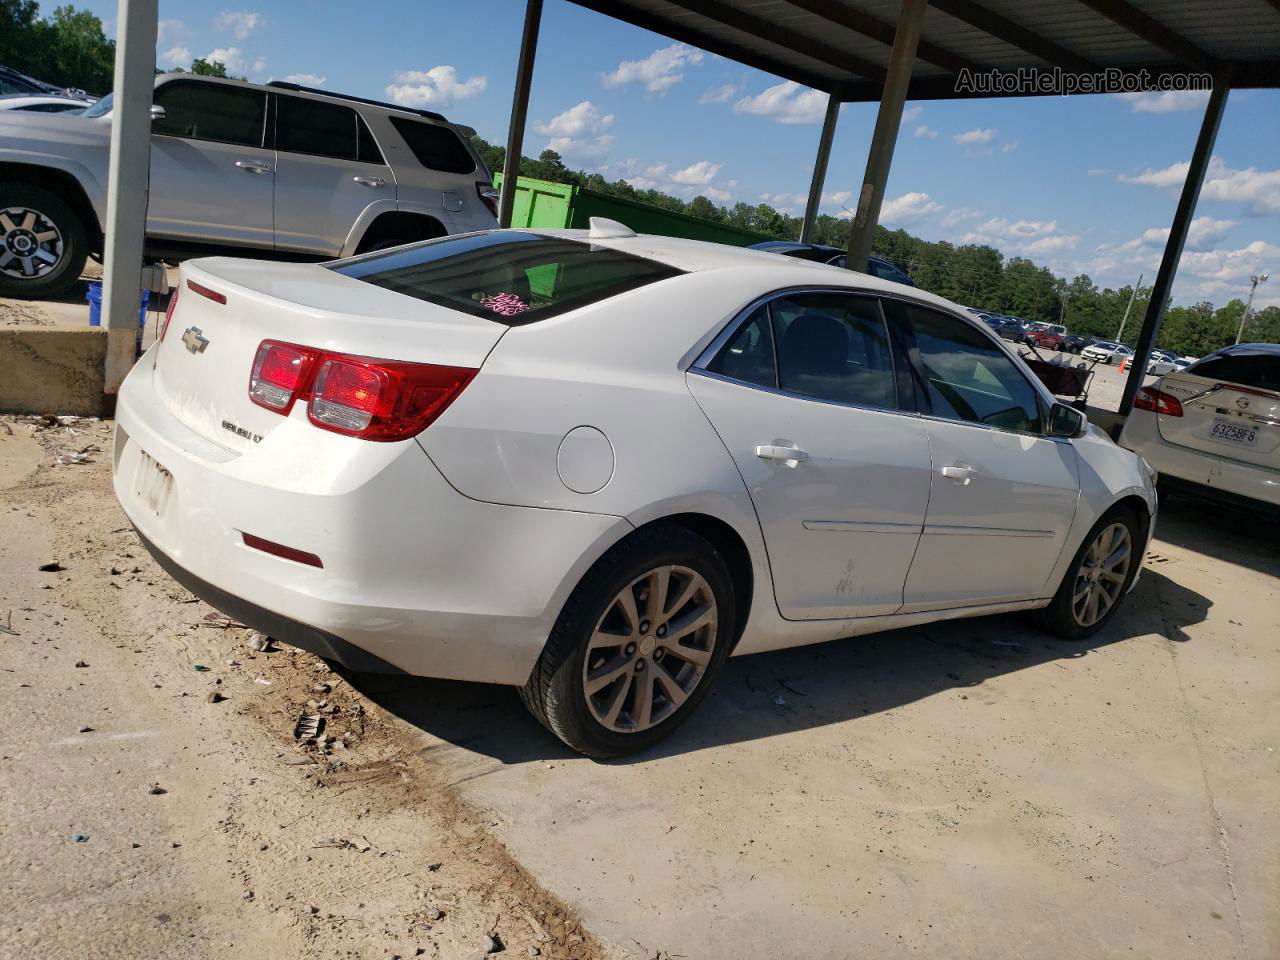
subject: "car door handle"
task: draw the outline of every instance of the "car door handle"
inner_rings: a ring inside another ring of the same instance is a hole
[[[381,177],[371,176],[353,176],[352,180],[359,184],[371,187],[380,187],[385,185],[385,179]]]
[[[800,463],[809,459],[809,453],[785,441],[774,441],[774,443],[757,445],[755,449],[756,455],[762,459],[781,463],[785,466],[793,468]]]
[[[236,167],[251,173],[260,174],[266,173],[272,170],[271,164],[262,161],[252,160],[241,160],[234,163]]]
[[[954,480],[959,481],[961,485],[967,485],[978,476],[977,471],[966,464],[955,464],[940,468],[943,477]]]

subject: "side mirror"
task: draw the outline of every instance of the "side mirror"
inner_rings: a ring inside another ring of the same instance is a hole
[[[1087,419],[1081,411],[1062,403],[1055,403],[1050,410],[1048,426],[1048,436],[1071,439],[1084,435],[1087,429]]]
[[[150,108],[150,117],[152,121],[163,120],[166,118],[166,112],[163,106],[153,104]]]

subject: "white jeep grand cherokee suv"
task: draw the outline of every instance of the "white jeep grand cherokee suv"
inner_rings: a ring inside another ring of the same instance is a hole
[[[214,252],[263,254],[284,259],[330,259],[413,241],[496,226],[496,199],[489,172],[467,141],[466,131],[437,114],[278,82],[261,85],[182,73],[156,77],[147,226],[147,255],[174,260]],[[54,297],[76,282],[87,256],[102,252],[112,105],[109,95],[81,115],[0,114],[0,296]]]

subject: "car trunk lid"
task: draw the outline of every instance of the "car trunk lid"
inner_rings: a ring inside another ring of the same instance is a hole
[[[172,415],[203,437],[238,453],[252,448],[285,422],[285,417],[251,401],[248,391],[251,371],[260,343],[270,340],[301,345],[322,351],[388,360],[479,368],[507,326],[367,284],[316,264],[284,264],[217,258],[188,262],[180,272],[177,304],[163,342],[157,344],[154,373],[156,388]]]
[[[1162,438],[1171,443],[1240,462],[1280,469],[1280,393],[1180,372],[1166,375],[1155,387],[1175,397],[1182,406],[1183,415],[1178,417],[1157,413],[1158,428]]]

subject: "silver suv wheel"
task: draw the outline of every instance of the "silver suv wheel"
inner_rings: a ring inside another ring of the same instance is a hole
[[[0,273],[19,280],[31,280],[45,276],[55,269],[63,258],[65,247],[61,232],[50,218],[39,211],[22,206],[13,206],[0,210]]]

